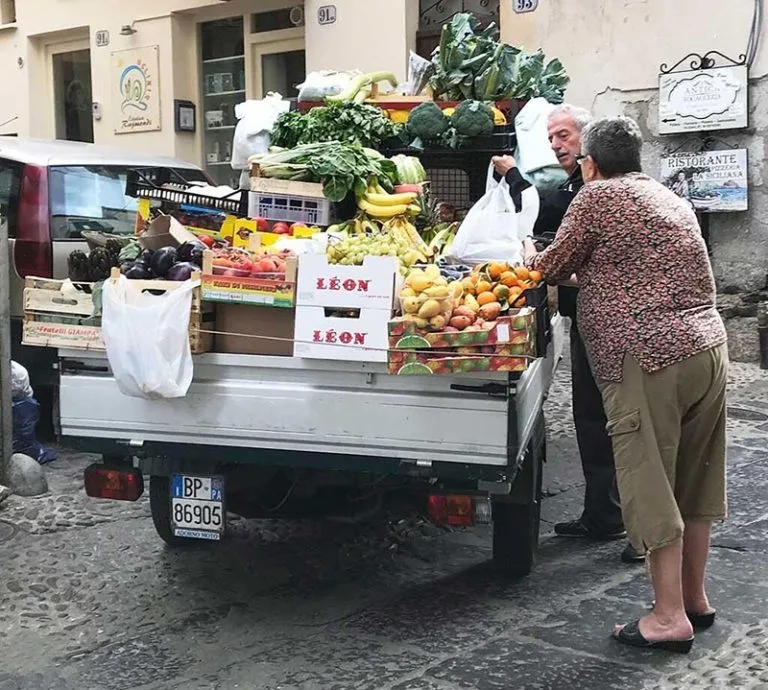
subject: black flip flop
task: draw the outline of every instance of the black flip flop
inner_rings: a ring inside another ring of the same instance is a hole
[[[716,617],[716,609],[711,612],[702,614],[689,611],[686,611],[686,614],[693,627],[698,630],[705,630],[711,628],[714,624]],[[651,602],[650,610],[652,610],[655,606],[655,602]]]
[[[619,631],[613,633],[613,637],[620,642],[634,647],[650,649],[658,649],[673,652],[686,654],[690,652],[694,641],[694,637],[684,640],[670,640],[655,642],[648,641],[642,634],[639,629],[640,620],[636,620],[626,625]]]
[[[703,630],[711,628],[715,621],[716,615],[716,611],[702,614],[686,611],[686,614],[694,628],[699,630]]]

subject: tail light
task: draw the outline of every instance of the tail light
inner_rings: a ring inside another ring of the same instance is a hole
[[[462,526],[471,526],[475,524],[487,523],[491,522],[491,511],[490,500],[485,496],[435,494],[428,497],[428,515],[431,521],[439,525]]]
[[[49,227],[49,201],[47,168],[25,165],[20,186],[17,229],[14,256],[16,272],[22,277],[30,276],[48,278],[53,277],[53,260],[52,243]]]
[[[142,495],[144,490],[143,477],[140,471],[135,468],[125,468],[117,469],[97,464],[89,466],[85,471],[84,478],[86,493],[89,497],[127,501],[137,501]]]

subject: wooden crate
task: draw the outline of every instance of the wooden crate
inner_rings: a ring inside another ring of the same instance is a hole
[[[78,284],[79,290],[62,292],[65,281],[28,277],[25,282],[24,299],[24,318],[22,344],[30,346],[93,350],[105,350],[101,334],[101,322],[99,317],[94,317],[94,305],[92,295],[85,290],[92,290],[94,285],[89,283]]]
[[[30,346],[70,349],[97,350],[103,351],[105,347],[102,338],[100,317],[93,317],[94,305],[92,295],[84,290],[62,292],[62,288],[67,281],[28,277],[26,281],[24,295],[24,307],[23,344]],[[190,343],[193,355],[213,351],[213,332],[215,325],[215,306],[209,303],[202,303],[200,287],[194,288],[190,321]],[[139,290],[168,290],[178,288],[180,284],[169,281],[148,280],[144,281],[130,281]],[[83,283],[77,285],[93,291],[94,284]]]

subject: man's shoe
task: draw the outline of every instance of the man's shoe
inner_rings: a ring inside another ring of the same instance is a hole
[[[603,532],[598,532],[591,530],[582,523],[581,519],[568,522],[555,524],[554,530],[556,535],[565,537],[576,538],[583,538],[601,541],[612,541],[622,539],[626,537],[626,532],[623,527],[613,531]]]
[[[646,558],[646,555],[635,550],[631,543],[628,543],[623,551],[621,555],[621,559],[623,562],[632,564],[644,562]]]

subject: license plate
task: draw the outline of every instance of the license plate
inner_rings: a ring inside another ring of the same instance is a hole
[[[220,540],[225,531],[224,482],[223,477],[205,477],[185,475],[173,475],[171,483],[171,525],[174,536],[184,538],[207,540]]]

